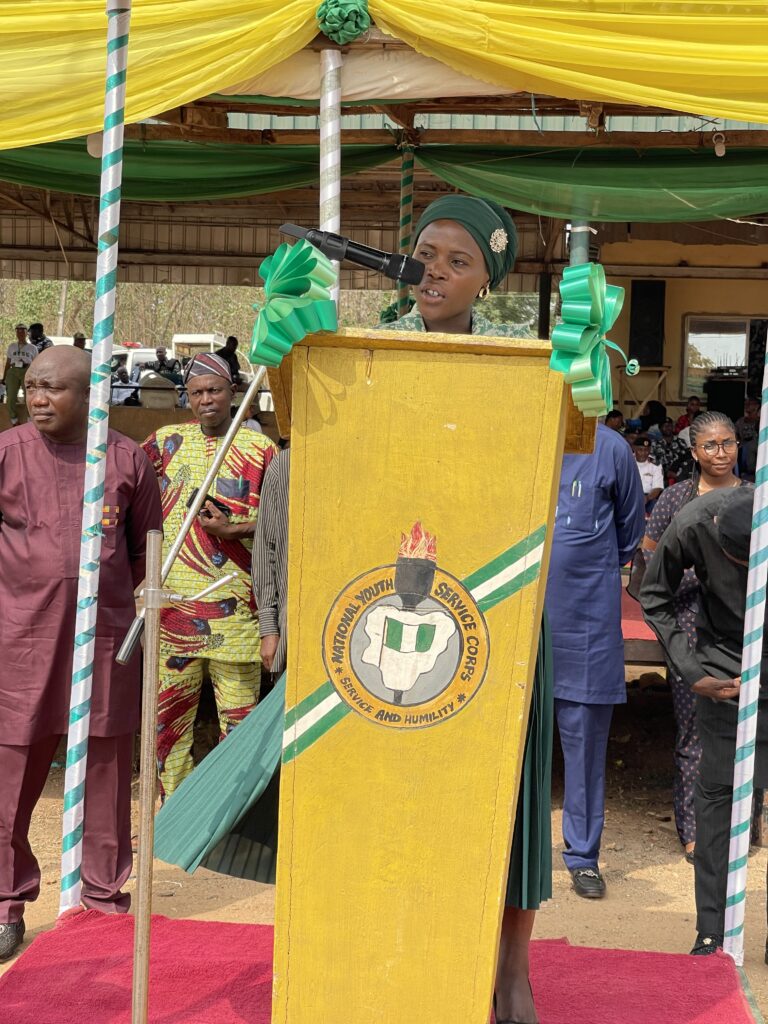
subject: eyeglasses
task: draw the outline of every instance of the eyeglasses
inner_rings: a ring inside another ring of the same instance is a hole
[[[722,442],[710,441],[704,443],[700,445],[696,445],[693,447],[701,448],[707,455],[711,456],[716,455],[722,448],[723,454],[732,454],[738,449],[738,441],[732,438]]]

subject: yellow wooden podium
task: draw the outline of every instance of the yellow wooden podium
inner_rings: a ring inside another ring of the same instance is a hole
[[[489,1018],[515,804],[523,751],[565,427],[565,391],[562,376],[549,370],[549,343],[530,340],[349,330],[345,334],[309,337],[293,354],[288,677],[280,811],[273,1022],[297,1024],[486,1024]]]

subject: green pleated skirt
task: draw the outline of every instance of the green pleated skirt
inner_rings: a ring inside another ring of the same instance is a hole
[[[523,768],[520,783],[507,886],[505,905],[534,910],[552,896],[551,780],[551,773],[554,719],[552,660],[549,625],[544,614],[540,635]]]
[[[192,873],[199,866],[241,878],[274,883],[276,867],[280,761],[283,731],[285,680],[283,675],[268,696],[218,745],[166,801],[157,816],[155,826],[155,856]],[[534,910],[551,895],[552,854],[551,841],[551,760],[554,714],[549,633],[545,622],[540,640],[507,886],[506,905]]]

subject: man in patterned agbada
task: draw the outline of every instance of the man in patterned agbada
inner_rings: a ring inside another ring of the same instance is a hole
[[[179,603],[161,612],[161,653],[157,751],[159,776],[163,795],[171,794],[192,770],[193,727],[199,703],[206,662],[214,690],[222,738],[252,710],[258,699],[261,669],[258,624],[250,577],[251,549],[264,473],[276,450],[270,439],[256,431],[242,429],[236,435],[202,508],[187,537],[166,583],[173,591],[192,596],[225,575],[235,572],[237,577],[203,600]],[[201,353],[189,364],[185,376],[194,422],[165,426],[150,436],[142,445],[154,467],[160,484],[166,546],[170,546],[180,529],[195,491],[201,484],[229,428],[234,390],[230,366],[217,354]]]

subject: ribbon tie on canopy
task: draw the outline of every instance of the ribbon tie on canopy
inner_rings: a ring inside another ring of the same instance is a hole
[[[257,304],[253,307],[258,313],[253,332],[249,359],[252,363],[274,367],[278,366],[293,346],[308,334],[320,331],[336,331],[338,324],[336,304],[331,298],[330,288],[336,281],[336,271],[328,258],[306,240],[302,240],[293,245],[284,243],[260,264],[259,273],[265,283],[264,289],[266,300],[262,308]]]
[[[607,347],[619,352],[626,364],[626,372],[630,377],[640,372],[637,360],[628,360],[621,348],[606,338],[606,334],[614,325],[622,308],[625,293],[622,287],[606,284],[604,269],[600,264],[586,263],[564,268],[560,289],[562,304],[562,322],[555,327],[552,333],[553,351],[550,362],[551,368],[563,373],[566,381],[571,385],[574,404],[586,416],[602,416],[613,407],[611,368]]]
[[[340,45],[344,45],[357,39],[370,29],[371,23],[367,0],[325,0],[319,6],[316,17],[320,31],[333,41]]]

